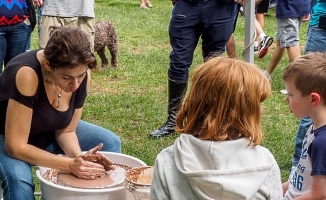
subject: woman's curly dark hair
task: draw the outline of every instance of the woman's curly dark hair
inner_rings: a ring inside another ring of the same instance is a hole
[[[50,67],[54,69],[63,68],[69,68],[71,69],[83,64],[87,65],[89,69],[95,69],[97,65],[95,56],[92,50],[89,39],[83,31],[78,28],[70,27],[53,27],[52,25],[51,29],[49,41],[44,49],[44,53]]]

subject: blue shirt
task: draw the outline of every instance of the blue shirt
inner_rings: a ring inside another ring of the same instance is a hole
[[[312,131],[315,137],[314,139],[308,148],[308,153],[311,158],[312,164],[311,162],[312,168],[311,175],[326,175],[326,158],[325,160],[326,152],[326,125],[323,126],[318,128]]]
[[[312,12],[310,22],[310,26],[315,26],[319,24],[319,17],[323,15],[326,15],[326,0],[318,0],[317,2],[312,9]]]
[[[311,0],[277,0],[276,7],[276,17],[279,18],[295,18],[304,16],[310,13],[310,6]]]

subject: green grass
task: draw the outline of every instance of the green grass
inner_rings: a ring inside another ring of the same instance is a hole
[[[97,20],[104,20],[111,21],[116,28],[119,38],[119,68],[115,70],[109,69],[92,74],[92,88],[85,104],[82,118],[88,121],[110,129],[121,137],[123,153],[140,158],[149,165],[153,165],[156,155],[164,148],[172,144],[177,135],[161,139],[153,140],[148,137],[150,133],[165,122],[167,115],[167,72],[169,64],[169,55],[171,48],[169,44],[168,27],[172,8],[172,4],[168,1],[152,0],[153,8],[149,10],[143,10],[139,8],[139,2],[134,0],[100,0],[96,0],[95,14]],[[299,121],[290,112],[284,100],[284,96],[279,93],[279,89],[284,89],[284,84],[281,77],[283,69],[288,65],[288,58],[286,53],[274,72],[271,81],[273,93],[263,104],[263,127],[265,134],[265,139],[262,144],[273,153],[281,169],[283,182],[287,178],[290,168],[295,135]],[[243,59],[241,55],[244,48],[244,18],[239,16],[235,36],[238,58]],[[275,10],[270,10],[265,17],[265,33],[275,38],[276,30]],[[255,64],[266,70],[276,44],[273,44],[268,53],[263,59],[255,59]],[[202,63],[200,43],[194,54],[193,66]],[[301,45],[304,46],[307,28],[307,23],[304,23],[301,29]],[[37,31],[34,31],[32,41],[32,48],[37,49]]]

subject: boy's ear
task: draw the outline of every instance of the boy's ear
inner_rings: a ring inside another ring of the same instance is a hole
[[[322,100],[320,95],[317,93],[312,93],[310,94],[311,102],[311,106],[314,107],[318,105]]]

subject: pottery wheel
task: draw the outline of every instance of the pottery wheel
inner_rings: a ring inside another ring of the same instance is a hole
[[[114,170],[107,171],[105,176],[100,177],[93,180],[89,180],[77,178],[76,176],[71,173],[63,172],[59,171],[57,175],[57,184],[63,186],[77,188],[91,189],[100,188],[108,188],[116,186],[123,183],[124,179],[125,171],[123,168],[117,166],[116,165]]]

